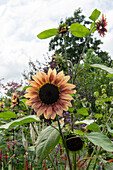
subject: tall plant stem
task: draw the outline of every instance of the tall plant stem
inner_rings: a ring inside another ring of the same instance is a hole
[[[95,152],[97,148],[97,146],[94,147],[96,148],[94,148],[92,153],[91,156],[91,157],[86,168],[86,170],[89,170],[89,167],[91,163],[92,159],[92,157],[93,157]]]
[[[67,56],[66,43],[66,34],[64,34],[64,43],[65,55],[66,65],[67,63]]]
[[[75,72],[75,77],[76,79],[77,70],[83,55],[85,51],[87,45],[90,38],[90,36],[92,32],[92,30],[96,27],[94,26],[90,31],[90,32],[89,36],[88,36],[85,44],[81,54],[79,58],[79,60],[76,67]]]
[[[58,125],[60,133],[64,146],[65,147],[68,160],[70,170],[72,170],[72,167],[69,155],[69,151],[68,151],[64,137],[62,132],[60,124],[58,115],[56,115],[57,121],[58,121]]]
[[[100,147],[95,161],[93,168],[93,170],[95,170],[98,159],[99,153],[100,155],[101,148],[102,147]]]

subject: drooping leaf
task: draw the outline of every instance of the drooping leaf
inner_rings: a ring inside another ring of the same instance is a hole
[[[0,118],[10,119],[13,118],[17,118],[17,115],[12,111],[8,111],[6,112],[1,112],[0,114]]]
[[[82,109],[78,109],[77,112],[79,114],[87,116],[88,114],[87,108],[80,108]]]
[[[60,134],[57,130],[50,126],[48,127],[41,132],[37,139],[36,144],[36,154],[37,158],[39,155],[39,161],[42,162],[44,158],[46,158],[50,152],[54,149],[55,146],[57,145],[60,138]]]
[[[102,147],[103,149],[109,152],[113,152],[113,144],[109,138],[105,135],[101,133],[96,132],[92,132],[90,133],[86,135],[85,135],[88,139],[89,140],[95,145]]]
[[[89,18],[95,22],[97,20],[101,13],[99,10],[95,9],[92,13],[90,17]]]
[[[98,64],[91,64],[93,65],[89,65],[92,67],[101,69],[106,71],[110,73],[111,74],[113,74],[113,68],[108,67],[104,65]]]
[[[10,122],[11,123],[6,123],[5,125],[1,125],[0,128],[1,129],[7,129],[14,126],[18,125],[22,125],[26,123],[37,122],[41,121],[40,120],[36,115],[32,115],[28,116],[21,118],[18,119]]]
[[[89,29],[82,25],[78,23],[75,23],[71,25],[69,30],[74,36],[79,37],[85,37],[89,35],[90,33]]]
[[[53,29],[49,29],[42,32],[37,35],[38,38],[40,39],[44,39],[49,38],[53,36],[58,34],[57,31],[58,33],[58,29],[54,28]]]

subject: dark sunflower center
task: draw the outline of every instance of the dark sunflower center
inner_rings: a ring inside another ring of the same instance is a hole
[[[58,87],[53,84],[48,83],[44,85],[40,88],[39,93],[39,97],[42,102],[43,103],[49,105],[53,104],[58,101],[59,97],[59,91]]]

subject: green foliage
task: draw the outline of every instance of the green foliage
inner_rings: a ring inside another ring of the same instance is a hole
[[[41,121],[40,120],[36,115],[30,115],[25,117],[12,121],[11,122],[4,125],[2,125],[1,124],[0,129],[7,129],[14,126],[18,125],[22,125],[26,123],[37,122]]]
[[[74,36],[79,37],[85,37],[89,35],[90,33],[90,31],[88,30],[89,29],[84,26],[78,23],[75,23],[71,25],[69,30]]]
[[[87,108],[79,108],[81,109],[77,109],[77,113],[82,115],[87,116],[88,114]]]
[[[97,20],[101,13],[99,10],[95,9],[92,13],[90,17],[89,18],[95,22]]]
[[[42,32],[37,35],[38,38],[40,39],[44,39],[49,38],[55,35],[58,35],[57,31],[58,33],[58,29],[54,28],[53,29],[49,29]]]
[[[92,66],[90,67],[99,68],[108,72],[111,74],[113,74],[113,68],[110,68],[104,65],[96,64],[92,64],[94,65],[90,65]]]
[[[39,158],[39,161],[42,162],[44,158],[46,158],[49,154],[54,148],[58,143],[58,142],[60,138],[60,134],[57,130],[50,126],[46,128],[47,129],[42,130],[40,134],[37,139],[35,147],[36,147],[36,154]]]
[[[86,136],[88,139],[89,140],[95,145],[102,147],[103,149],[109,152],[113,152],[113,145],[110,139],[105,135],[101,133],[96,132],[92,132],[86,135]]]
[[[0,118],[6,119],[17,118],[17,115],[12,111],[9,111],[5,112],[1,112],[0,114]]]

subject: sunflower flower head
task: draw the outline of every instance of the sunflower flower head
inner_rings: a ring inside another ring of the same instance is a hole
[[[102,35],[104,37],[105,36],[105,32],[107,32],[107,29],[105,27],[107,26],[107,22],[105,17],[104,19],[104,14],[102,14],[102,19],[98,21],[100,22],[95,23],[97,24],[97,30],[101,37]]]
[[[44,117],[47,119],[52,118],[50,119],[55,119],[56,115],[57,114],[61,116],[62,117],[63,110],[67,111],[70,108],[68,107],[72,107],[71,102],[71,100],[74,98],[69,94],[72,94],[76,92],[76,90],[71,90],[76,87],[74,85],[66,82],[70,79],[70,76],[65,76],[63,72],[64,71],[59,72],[57,75],[56,70],[57,69],[51,70],[53,69],[49,68],[48,73],[40,72],[37,71],[36,76],[32,76],[33,81],[29,81],[31,87],[29,87],[25,90],[28,92],[25,96],[27,98],[29,98],[29,100],[27,100],[26,104],[32,106],[32,110],[33,108],[37,114],[37,116],[44,114]]]
[[[68,28],[69,27],[65,24],[63,24],[59,26],[58,30],[58,34],[63,34],[67,32]]]
[[[13,93],[13,95],[11,99],[11,108],[17,105],[18,103],[18,95],[15,93]]]

